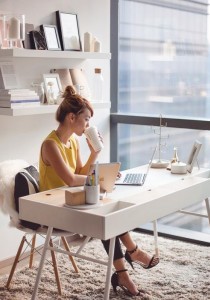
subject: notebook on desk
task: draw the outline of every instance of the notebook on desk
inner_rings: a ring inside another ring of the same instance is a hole
[[[157,147],[155,147],[154,152],[153,150],[152,156],[150,160],[148,165],[147,170],[145,173],[135,172],[127,172],[123,173],[121,177],[120,178],[116,180],[115,184],[118,185],[126,185],[141,186],[144,184],[148,174],[151,167],[152,163]]]

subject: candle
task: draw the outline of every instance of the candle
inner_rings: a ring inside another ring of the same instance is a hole
[[[20,39],[20,20],[14,17],[13,16],[10,20],[9,25],[9,39]]]
[[[86,52],[90,52],[91,50],[92,38],[92,34],[88,32],[87,32],[85,33],[84,34],[84,51]]]
[[[94,52],[101,52],[101,42],[97,40],[95,40],[94,45]]]

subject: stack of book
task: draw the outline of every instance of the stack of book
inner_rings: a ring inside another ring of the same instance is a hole
[[[40,100],[38,95],[35,91],[28,89],[0,89],[0,107],[7,108],[13,108],[33,106],[40,106]]]

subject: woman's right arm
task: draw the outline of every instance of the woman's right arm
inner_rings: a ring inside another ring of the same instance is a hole
[[[69,186],[77,186],[84,185],[86,180],[86,176],[74,174],[67,166],[64,160],[56,143],[50,140],[47,140],[43,142],[41,150],[41,154],[43,162],[48,166],[51,166],[55,171],[60,178]]]

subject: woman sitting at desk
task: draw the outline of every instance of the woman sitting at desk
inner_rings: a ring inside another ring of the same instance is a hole
[[[100,152],[95,152],[87,140],[90,151],[90,155],[86,163],[83,166],[80,154],[79,144],[74,134],[81,136],[89,125],[89,121],[93,114],[93,109],[88,101],[76,93],[72,86],[67,86],[63,96],[63,101],[59,106],[56,113],[56,119],[59,123],[58,128],[50,133],[46,138],[42,144],[40,155],[39,169],[40,171],[40,190],[43,191],[67,185],[70,186],[80,186],[85,184],[87,175],[91,164],[95,162]],[[151,256],[140,249],[132,239],[129,233],[125,233],[116,238],[114,257],[114,266],[116,270],[111,279],[114,290],[116,291],[117,286],[121,287],[129,296],[134,296],[139,294],[140,292],[131,279],[125,266],[124,257],[121,247],[120,240],[126,248],[125,258],[133,268],[133,263],[140,265],[144,268],[151,268],[158,264],[159,258],[155,256]],[[109,240],[102,241],[106,251],[109,252]]]

